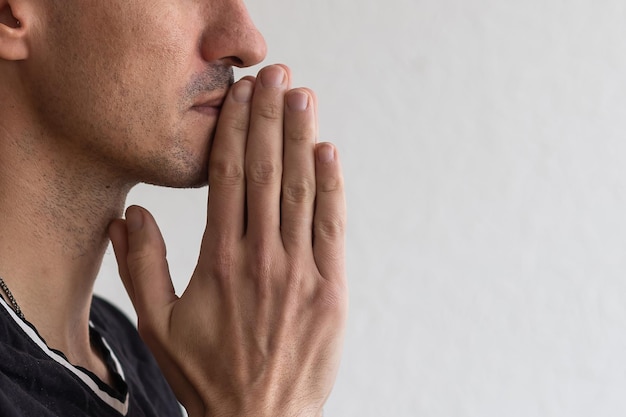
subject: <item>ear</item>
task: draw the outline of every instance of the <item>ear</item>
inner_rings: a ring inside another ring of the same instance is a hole
[[[17,9],[23,2],[11,0],[0,0],[0,59],[9,61],[22,60],[28,58],[28,43],[26,39],[28,18],[27,20],[26,16],[21,17]]]

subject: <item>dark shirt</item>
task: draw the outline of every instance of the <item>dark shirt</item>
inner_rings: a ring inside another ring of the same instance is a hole
[[[4,300],[0,300],[0,417],[121,417],[181,417],[181,410],[170,388],[159,370],[153,357],[139,337],[135,328],[120,311],[98,297],[94,297],[90,314],[92,344],[100,350],[113,376],[113,387],[109,386],[89,371],[69,364],[63,353],[49,348],[31,324],[18,318]]]

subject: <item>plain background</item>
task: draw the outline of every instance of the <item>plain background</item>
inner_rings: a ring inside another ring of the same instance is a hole
[[[626,1],[610,0],[248,0],[248,7],[270,46],[268,62],[284,62],[292,67],[296,84],[315,89],[320,101],[321,139],[336,142],[344,163],[349,208],[348,269],[351,288],[351,306],[344,361],[325,415],[347,417],[626,416],[626,140]],[[206,190],[178,191],[139,186],[131,195],[128,204],[142,204],[154,213],[164,232],[177,289],[181,293],[194,267],[205,216]],[[96,290],[133,315],[109,250]]]

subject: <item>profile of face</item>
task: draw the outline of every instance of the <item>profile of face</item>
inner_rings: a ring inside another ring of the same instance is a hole
[[[241,0],[32,0],[37,18],[26,23],[31,35],[28,58],[21,63],[22,78],[35,122],[54,142],[55,149],[62,149],[77,159],[89,160],[135,181],[178,187],[198,186],[206,182],[206,169],[211,140],[217,123],[221,101],[233,79],[232,67],[243,67],[257,64],[265,57],[266,47],[264,40],[253,24]]]

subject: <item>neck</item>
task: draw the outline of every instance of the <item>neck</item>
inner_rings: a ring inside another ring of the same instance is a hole
[[[119,180],[93,165],[93,161],[82,161],[74,155],[63,155],[51,145],[53,141],[38,140],[27,134],[15,135],[0,127],[0,241],[0,272],[26,317],[38,330],[49,346],[62,351],[76,364],[87,366],[93,359],[88,330],[89,310],[94,282],[98,273],[108,242],[106,230],[111,220],[121,215],[127,193],[132,185]]]

